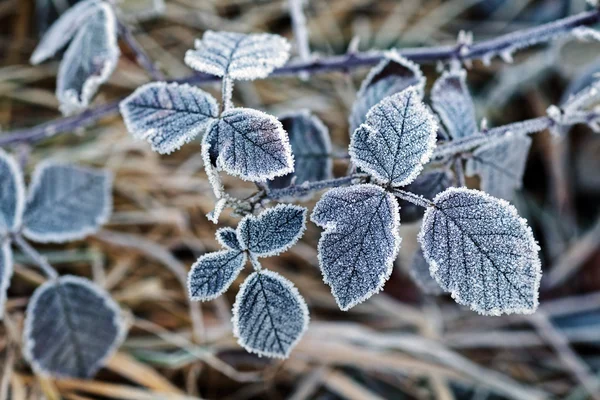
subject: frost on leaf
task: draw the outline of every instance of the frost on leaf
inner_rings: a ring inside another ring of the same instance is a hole
[[[173,152],[205,131],[214,118],[218,117],[219,108],[215,99],[209,94],[197,88],[184,84],[156,82],[142,86],[120,103],[120,110],[128,130],[135,138],[147,140],[151,145],[153,150],[161,154],[167,154]]]
[[[218,242],[223,246],[232,250],[243,250],[238,240],[236,231],[232,228],[226,227],[225,228],[221,228],[217,230],[216,235]]]
[[[24,235],[32,240],[40,242],[61,242],[79,239],[97,231],[109,218],[112,208],[112,176],[106,171],[80,167],[48,161],[38,165],[34,173],[30,187],[24,218]]]
[[[248,215],[239,224],[237,230],[238,239],[242,246],[257,256],[266,257],[276,255],[287,250],[294,245],[304,232],[306,223],[306,208],[294,205],[285,204],[280,204],[263,212],[257,216]]]
[[[221,117],[210,126],[205,141],[210,143],[210,155],[216,155],[216,165],[230,174],[252,181],[262,181],[293,172],[294,162],[291,148],[287,135],[280,122],[274,117],[257,110],[242,108],[234,108],[221,114]]]
[[[201,40],[196,40],[195,49],[186,51],[185,63],[196,70],[221,77],[226,76],[235,80],[251,80],[268,76],[274,69],[283,66],[288,59],[290,46],[286,39],[278,35],[268,34],[243,34],[239,33],[206,31]]]
[[[263,356],[281,358],[287,358],[293,348],[306,330],[309,320],[308,309],[304,300],[291,282],[275,272],[265,270],[261,270],[250,275],[241,286],[236,298],[233,310],[233,330],[239,344],[248,351]]]
[[[474,105],[466,83],[466,70],[457,70],[455,71],[446,71],[442,75],[435,83],[431,92],[431,100],[434,110],[438,113],[444,124],[448,133],[453,139],[457,139],[472,135],[478,132],[478,128],[475,113]]]
[[[97,6],[96,12],[89,16],[79,30],[66,51],[59,67],[56,92],[63,114],[71,114],[87,107],[101,84],[107,81],[115,68],[119,57],[119,48],[117,42],[117,22],[111,5],[103,2]]]
[[[466,165],[466,173],[468,176],[479,175],[481,179],[481,190],[482,190],[494,196],[509,200],[513,197],[514,191],[521,188],[524,171],[531,142],[531,138],[524,136],[508,136],[484,145],[476,149]]]
[[[9,155],[0,149],[0,241],[5,234],[17,229],[21,224],[24,207],[24,185],[22,173],[15,160]]]
[[[13,257],[12,252],[10,246],[10,241],[0,239],[0,319],[2,319],[4,315],[6,299],[7,299],[7,291],[10,285],[10,281],[13,273]]]
[[[331,148],[331,144],[328,130],[318,117],[314,116],[307,110],[303,110],[298,112],[288,114],[278,117],[288,135],[294,158],[294,172],[288,174],[268,182],[270,188],[284,188],[289,186],[293,182],[298,185],[306,182],[330,179],[332,175]]]
[[[426,211],[419,239],[432,276],[459,304],[467,305],[481,314],[494,315],[517,313],[529,314],[535,311],[538,305],[538,292],[541,275],[540,261],[538,254],[539,248],[525,220],[519,217],[515,208],[504,200],[497,199],[479,191],[462,188],[450,188],[436,196],[433,206]]]
[[[443,293],[443,291],[439,284],[431,277],[429,266],[423,255],[423,251],[419,248],[413,256],[410,268],[410,276],[417,285],[424,293],[434,295],[439,295]]]
[[[452,185],[452,176],[449,171],[441,170],[432,170],[418,176],[416,180],[403,189],[407,191],[424,197],[428,199],[432,198]],[[425,211],[423,207],[414,204],[405,200],[398,198],[397,200],[400,207],[400,215],[402,223],[409,223],[417,221],[423,217]]]
[[[365,121],[367,114],[371,107],[377,104],[386,97],[402,91],[410,86],[414,86],[421,98],[422,96],[425,83],[425,79],[418,65],[398,55],[394,52],[387,52],[384,60],[374,67],[363,81],[359,90],[350,115],[349,121],[351,134]]]
[[[388,97],[370,109],[365,122],[354,133],[351,140],[349,151],[352,160],[356,165],[370,174],[383,183],[395,186],[407,185],[415,179],[421,171],[424,164],[428,162],[436,142],[437,125],[433,116],[421,101],[418,94],[414,88],[409,88],[399,93]]]
[[[242,270],[246,261],[246,254],[239,250],[226,250],[224,251],[214,252],[205,254],[200,257],[193,266],[188,276],[188,290],[190,299],[197,301],[206,301],[211,300],[219,296],[227,290]]]
[[[125,335],[125,328],[120,317],[120,309],[105,291],[86,279],[73,276],[64,276],[58,279],[46,282],[35,291],[30,301],[25,319],[24,340],[24,355],[38,374],[59,377],[88,378],[93,376],[120,344]]]
[[[101,1],[99,0],[86,0],[78,3],[69,8],[47,31],[33,53],[30,59],[30,63],[36,65],[54,56],[60,50],[74,37],[76,33],[84,24],[89,17],[98,11]]]
[[[325,193],[315,207],[311,216],[313,222],[325,229],[318,244],[319,261],[325,283],[329,284],[339,307],[344,311],[365,300],[380,291],[392,272],[394,260],[399,249],[401,240],[397,233],[400,222],[395,198],[380,187],[370,184],[365,184],[344,188],[335,188]]]

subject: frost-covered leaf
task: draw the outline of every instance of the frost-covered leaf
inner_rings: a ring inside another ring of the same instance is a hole
[[[354,132],[365,120],[367,114],[371,107],[377,104],[386,97],[402,91],[410,86],[414,86],[421,98],[422,96],[425,83],[425,79],[418,65],[400,56],[394,52],[387,52],[384,60],[374,67],[363,81],[359,90],[349,118],[350,133]]]
[[[123,15],[126,19],[140,22],[154,18],[161,15],[165,12],[166,6],[164,0],[122,0],[118,2],[118,6]]]
[[[350,187],[332,189],[324,194],[313,210],[311,218],[314,223],[325,229],[318,244],[319,261],[325,283],[331,286],[332,292],[340,308],[345,311],[380,291],[392,272],[394,260],[399,249],[401,240],[397,233],[400,222],[395,198],[378,186],[370,184],[363,184]]]
[[[540,261],[538,254],[539,248],[525,220],[519,217],[515,208],[504,200],[497,199],[479,191],[462,188],[449,188],[434,198],[434,206],[428,208],[425,214],[419,239],[432,276],[460,304],[467,305],[477,312],[487,315],[495,315],[515,313],[533,313],[538,305],[538,292],[541,275]]]
[[[211,95],[198,88],[185,84],[154,82],[142,86],[120,103],[120,110],[128,130],[135,138],[147,140],[158,153],[167,154],[179,149],[182,145],[190,141],[199,134],[204,132],[213,119],[218,117],[219,109],[217,102]]]
[[[22,173],[15,160],[0,148],[0,241],[3,235],[18,228],[21,224],[24,208],[25,197],[24,190],[25,192]]]
[[[0,239],[0,319],[4,318],[5,305],[7,297],[7,291],[10,285],[10,281],[13,273],[13,257],[10,245],[10,241],[5,239]]]
[[[457,139],[472,135],[478,132],[478,128],[475,113],[474,105],[466,83],[466,70],[457,70],[455,71],[446,71],[442,75],[435,83],[431,92],[431,100],[434,110],[438,113],[444,124],[449,134],[453,139]]]
[[[112,210],[112,175],[106,171],[47,161],[38,165],[33,175],[29,191],[24,218],[24,235],[32,240],[40,242],[61,242],[79,239],[97,231],[109,218]]]
[[[247,258],[245,253],[239,250],[226,250],[202,255],[194,264],[188,276],[188,290],[190,299],[197,301],[206,301],[211,300],[219,296],[226,291],[240,273],[244,266]]]
[[[58,279],[47,281],[34,292],[27,309],[24,333],[24,355],[37,373],[48,376],[63,377],[88,378],[93,376],[120,344],[125,335],[126,331],[120,316],[120,309],[105,291],[88,280],[73,276],[64,276]]]
[[[431,277],[429,265],[425,259],[422,250],[419,248],[415,253],[411,261],[410,272],[410,276],[417,285],[424,293],[434,295],[439,295],[443,293],[443,291],[439,284]]]
[[[308,309],[304,300],[291,282],[275,272],[265,270],[261,270],[250,275],[241,286],[236,298],[233,310],[233,331],[240,345],[248,351],[263,356],[281,358],[287,358],[293,348],[300,339],[307,328],[309,319]]]
[[[418,176],[416,180],[403,189],[407,191],[424,197],[428,199],[432,199],[439,193],[452,186],[452,175],[450,171],[438,170],[434,170],[424,173]],[[402,199],[398,198],[397,200],[400,207],[400,215],[402,223],[409,223],[414,222],[422,218],[425,212],[424,208]]]
[[[69,8],[50,28],[45,34],[31,56],[30,60],[31,64],[38,64],[52,57],[68,43],[75,35],[80,28],[85,24],[89,17],[98,12],[101,0],[86,0],[78,3]]]
[[[471,176],[478,174],[481,178],[480,189],[496,197],[511,200],[514,194],[514,191],[522,187],[522,181],[528,154],[532,139],[524,135],[519,136],[508,136],[491,142],[476,149],[466,165],[466,175]]]
[[[224,227],[226,228],[221,228],[217,230],[216,235],[218,242],[223,246],[232,250],[241,250],[242,248],[238,240],[236,230],[229,227]]]
[[[437,125],[433,116],[422,102],[416,90],[412,87],[388,97],[370,109],[365,123],[360,126],[353,134],[349,148],[349,152],[353,162],[380,181],[393,186],[401,186],[406,185],[413,181],[421,171],[424,164],[428,162],[436,143]]]
[[[272,208],[267,209],[257,216],[250,215],[245,217],[239,224],[237,230],[238,239],[242,246],[257,256],[266,257],[276,255],[292,247],[302,235],[306,226],[306,208],[294,205],[286,204],[280,204]]]
[[[268,182],[270,188],[282,188],[287,187],[293,182],[296,184],[301,184],[305,182],[330,179],[332,175],[331,148],[331,144],[328,130],[318,117],[314,116],[307,110],[300,111],[280,116],[279,119],[288,135],[294,158],[294,172],[288,174]]]
[[[206,31],[201,40],[196,40],[195,49],[186,51],[185,63],[196,70],[221,77],[225,76],[237,80],[251,80],[268,76],[274,69],[283,66],[288,59],[290,46],[286,39],[278,35],[270,34],[243,34],[239,33]]]
[[[95,94],[99,86],[108,80],[115,68],[120,54],[117,42],[117,24],[113,9],[109,3],[101,2],[93,14],[89,16],[79,30],[65,53],[58,72],[56,93],[63,114],[72,114],[87,107]]]
[[[210,149],[202,149],[216,155],[216,165],[230,174],[252,181],[263,181],[292,172],[294,164],[291,148],[287,135],[280,122],[274,117],[254,109],[242,108],[235,108],[222,113],[220,118],[211,125],[204,143],[210,143]]]

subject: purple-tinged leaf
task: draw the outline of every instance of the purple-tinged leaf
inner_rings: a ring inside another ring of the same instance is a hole
[[[412,279],[421,290],[426,294],[435,295],[439,295],[443,294],[443,291],[439,284],[433,279],[430,273],[429,265],[424,257],[422,249],[419,248],[415,253],[411,261],[410,271],[410,275]]]
[[[442,75],[435,83],[431,92],[431,99],[434,110],[438,113],[444,124],[448,133],[453,139],[457,139],[472,135],[478,132],[478,128],[475,113],[474,105],[466,83],[466,70],[457,70],[455,71],[446,71]]]

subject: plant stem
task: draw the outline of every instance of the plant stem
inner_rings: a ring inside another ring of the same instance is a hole
[[[344,177],[326,180],[311,182],[296,186],[291,186],[287,188],[270,190],[265,196],[265,198],[276,200],[288,197],[300,197],[312,192],[328,188],[333,188],[353,184],[356,180],[361,181],[366,179],[369,176],[365,174],[355,174]]]
[[[234,81],[230,78],[225,75],[222,79],[222,88],[221,86],[222,94],[222,111],[224,112],[228,110],[233,107],[232,98]]]
[[[401,199],[409,202],[418,206],[425,208],[433,206],[435,204],[431,200],[427,199],[422,196],[409,192],[399,189],[394,189],[392,192],[393,195]]]
[[[153,80],[161,81],[166,79],[160,70],[157,69],[154,63],[139,43],[135,38],[130,28],[119,21],[119,32],[121,37],[136,56],[136,61],[142,68],[146,70]]]
[[[49,279],[56,279],[58,275],[57,271],[48,263],[45,257],[44,257],[27,242],[19,233],[13,236],[14,243],[19,247],[21,251],[31,259],[43,272]]]
[[[415,48],[397,49],[397,53],[415,62],[423,63],[458,59],[462,60],[485,59],[510,51],[515,51],[549,41],[578,27],[592,25],[600,21],[600,10],[593,10],[562,19],[533,28],[521,30],[467,46],[444,46],[425,48]],[[60,133],[73,131],[78,128],[90,126],[101,119],[117,113],[120,99],[88,110],[78,115],[64,118],[59,118],[34,127],[16,130],[5,134],[0,137],[0,146],[23,142],[33,142],[54,136]],[[371,51],[341,55],[306,61],[291,62],[284,66],[273,71],[272,76],[296,75],[303,72],[308,73],[316,73],[336,71],[347,71],[358,67],[373,66],[385,57],[385,52]],[[172,82],[196,84],[218,81],[219,77],[206,74],[198,73]]]

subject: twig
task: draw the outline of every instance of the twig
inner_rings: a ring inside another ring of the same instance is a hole
[[[303,10],[303,0],[288,0],[288,4],[290,9],[290,15],[298,52],[300,60],[306,62],[310,60],[310,50],[308,38],[308,33],[306,23],[306,19]],[[299,76],[304,80],[308,79],[308,73],[303,73]]]
[[[396,50],[399,54],[413,61],[422,63],[453,60],[451,59],[470,60],[487,58],[510,51],[516,51],[535,45],[547,42],[578,27],[593,25],[600,21],[600,9],[582,13],[533,28],[521,30],[467,46],[444,46],[424,48],[409,48]],[[30,128],[15,130],[0,137],[0,146],[23,142],[33,142],[91,125],[97,121],[118,112],[119,99],[115,101],[90,109],[76,116],[61,118]],[[375,65],[385,57],[385,52],[376,51],[354,53],[306,61],[291,62],[284,66],[273,71],[272,76],[296,75],[303,72],[308,73],[316,73],[336,71],[347,71],[355,68]],[[206,74],[198,73],[172,82],[196,84],[218,81],[219,77]]]
[[[152,78],[154,80],[160,81],[165,80],[164,74],[156,67],[154,63],[139,43],[138,43],[129,27],[119,21],[119,32],[121,37],[133,52],[135,54],[137,63],[144,69],[145,69]]]
[[[13,236],[13,240],[16,244],[21,250],[25,254],[38,266],[49,279],[55,279],[58,277],[58,273],[56,271],[39,252],[32,247],[22,236],[17,234]]]
[[[287,188],[272,190],[265,194],[266,198],[274,200],[290,197],[301,197],[311,192],[322,190],[322,189],[338,187],[352,184],[354,182],[363,180],[368,176],[364,174],[355,174],[344,177],[327,180],[311,182],[297,186],[291,186]]]

